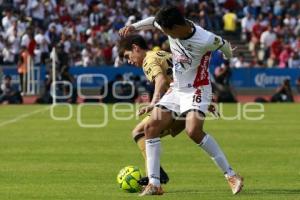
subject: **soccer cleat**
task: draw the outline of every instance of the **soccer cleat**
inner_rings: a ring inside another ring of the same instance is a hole
[[[142,186],[144,186],[148,185],[149,181],[149,179],[146,175],[146,177],[142,177],[139,181],[138,179],[138,184]]]
[[[167,174],[161,166],[160,168],[160,180],[161,184],[167,184],[169,182],[169,178]]]
[[[169,182],[169,178],[167,174],[163,169],[164,168],[160,167],[160,180],[161,184],[167,184]],[[143,186],[147,186],[149,182],[149,178],[147,177],[143,177],[138,181],[139,185]]]
[[[163,195],[163,193],[164,193],[162,188],[160,187],[162,186],[155,186],[152,184],[148,184],[144,189],[140,195],[139,196],[155,195]]]
[[[231,189],[233,194],[234,194],[234,195],[239,193],[242,189],[243,185],[243,177],[241,177],[241,176],[237,174],[232,176],[228,176],[226,173],[225,178],[226,178]]]

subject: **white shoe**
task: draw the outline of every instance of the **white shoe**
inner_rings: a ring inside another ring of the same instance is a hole
[[[225,175],[225,179],[226,178],[231,189],[233,194],[234,194],[234,195],[239,193],[242,189],[243,185],[243,177],[241,177],[241,176],[237,174],[232,176]]]
[[[152,184],[148,184],[144,189],[142,192],[139,196],[155,195],[162,195],[164,193],[161,187],[162,186],[155,186]]]

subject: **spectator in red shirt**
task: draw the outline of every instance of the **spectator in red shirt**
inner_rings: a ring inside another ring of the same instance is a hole
[[[261,25],[261,21],[259,20],[257,20],[252,29],[252,37],[259,41],[260,39],[261,34],[266,30],[266,27],[265,27]]]
[[[102,50],[102,52],[105,62],[105,64],[109,65],[113,63],[111,63],[112,53],[112,46],[110,44],[106,45]]]
[[[261,22],[258,18],[253,26],[252,30],[251,41],[249,45],[249,49],[252,53],[253,56],[255,56],[257,55],[257,51],[259,47],[260,38],[262,33],[265,31],[266,27],[265,27],[261,25]]]
[[[32,33],[30,34],[29,35],[29,42],[27,48],[28,48],[28,52],[32,58],[33,56],[34,58],[34,50],[36,46],[36,42],[34,38],[34,34]]]
[[[273,65],[278,65],[279,61],[279,57],[281,52],[283,49],[283,45],[282,36],[280,35],[278,35],[276,40],[272,43],[271,48],[271,60],[273,63]],[[271,63],[270,65],[272,65]]]
[[[226,8],[228,10],[232,9],[233,10],[237,10],[239,7],[239,5],[236,0],[226,0],[224,4],[224,8]]]
[[[292,57],[293,51],[291,47],[289,46],[291,45],[285,45],[284,50],[280,53],[279,60],[279,67],[282,68],[287,68],[288,66],[288,62],[291,57]]]
[[[72,21],[72,19],[69,14],[67,4],[66,6],[65,0],[60,0],[56,8],[56,12],[59,17],[60,23],[63,24],[66,22],[67,23]]]

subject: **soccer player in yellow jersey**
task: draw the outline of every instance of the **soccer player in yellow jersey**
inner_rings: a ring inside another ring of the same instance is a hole
[[[169,86],[172,81],[172,56],[170,53],[163,51],[149,51],[146,42],[141,35],[131,35],[120,40],[119,45],[119,55],[127,59],[129,63],[139,67],[142,67],[147,79],[155,85],[154,93],[151,102],[148,106],[144,107],[139,110],[138,115],[140,115],[151,112],[155,105],[169,88]],[[133,130],[132,135],[146,161],[145,142],[144,126],[149,118],[147,115]],[[174,137],[181,132],[184,128],[185,123],[182,119],[178,121],[174,121],[172,125],[167,129],[161,132],[160,137],[168,135],[172,135]],[[166,184],[169,180],[168,176],[161,166],[160,169],[160,182]],[[148,177],[144,177],[138,182],[142,185],[148,185]]]

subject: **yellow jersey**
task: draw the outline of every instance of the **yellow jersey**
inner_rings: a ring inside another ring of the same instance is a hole
[[[173,67],[172,60],[172,54],[169,53],[164,51],[147,51],[146,56],[143,61],[143,65],[142,67],[145,75],[150,82],[154,82],[156,76],[161,73],[166,77],[170,84],[171,81],[172,83],[172,65]]]
[[[223,17],[224,23],[224,30],[227,31],[236,31],[237,27],[236,28],[236,23],[237,17],[235,13],[228,12],[230,13],[226,13]]]

